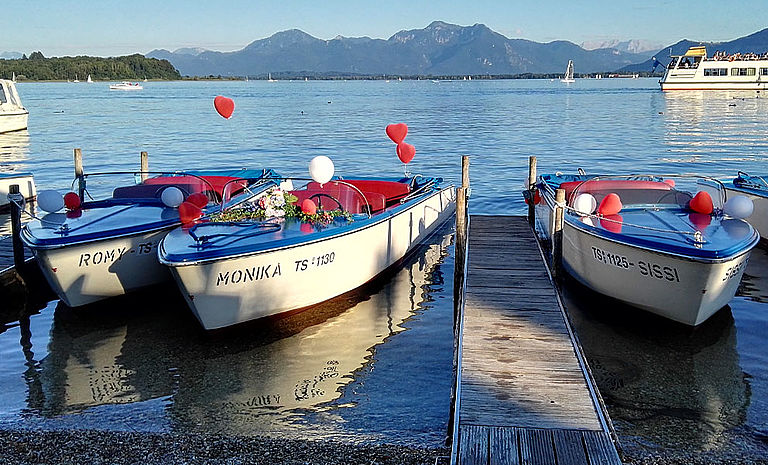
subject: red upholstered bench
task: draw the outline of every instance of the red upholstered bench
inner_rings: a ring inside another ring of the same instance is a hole
[[[305,189],[290,191],[291,194],[297,197],[296,205],[300,205],[306,199],[318,194],[323,194],[328,195],[338,200],[341,204],[343,209],[352,213],[362,213],[366,211],[366,205],[370,205],[371,212],[375,212],[384,209],[386,204],[386,199],[382,194],[373,192],[362,192],[365,198],[361,197],[360,193],[346,185],[334,183],[325,183],[321,189],[317,183],[309,183],[312,185]],[[338,207],[334,201],[321,195],[312,199],[317,204],[322,204],[323,208],[327,210],[331,210]]]
[[[346,179],[341,181],[355,187],[368,195],[367,193],[373,193],[382,195],[385,199],[385,208],[396,204],[410,193],[410,187],[408,184],[394,181],[372,180],[364,180]],[[318,183],[310,182],[307,187],[310,189],[316,189],[320,187]],[[335,182],[330,182],[325,185],[336,184]]]
[[[236,181],[241,178],[229,176],[198,176],[200,177],[185,175],[180,176],[163,176],[146,179],[143,184],[155,185],[159,184],[164,185],[173,185],[183,183],[197,186],[195,191],[190,193],[207,191],[212,189],[220,199],[222,196],[225,185],[231,181]],[[247,184],[247,180],[239,180],[241,181],[231,183],[228,189],[230,196],[242,191]]]

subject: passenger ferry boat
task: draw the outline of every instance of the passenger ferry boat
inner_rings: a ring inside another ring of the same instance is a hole
[[[677,90],[763,90],[768,89],[768,52],[761,55],[750,53],[737,53],[729,55],[724,52],[716,52],[712,57],[708,57],[705,46],[690,47],[684,55],[672,56],[663,77],[659,82],[662,91]]]

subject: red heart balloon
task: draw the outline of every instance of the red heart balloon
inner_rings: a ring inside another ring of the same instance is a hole
[[[214,98],[214,106],[217,112],[224,118],[229,119],[233,113],[235,106],[234,101],[231,99],[220,95]]]
[[[615,193],[609,193],[601,202],[597,210],[598,213],[604,216],[616,215],[620,212],[623,206],[621,202],[620,197]]]
[[[607,215],[600,219],[600,225],[606,230],[615,233],[621,233],[623,220],[622,216],[617,214]]]
[[[185,224],[190,223],[198,219],[202,216],[202,209],[193,203],[188,201],[184,201],[179,205],[178,210],[181,222]]]
[[[396,151],[398,157],[402,162],[406,164],[410,162],[414,158],[415,154],[415,147],[412,145],[404,142],[400,142],[397,146]]]
[[[74,210],[80,207],[81,203],[80,197],[74,192],[67,192],[63,197],[64,202],[65,206],[68,210]]]
[[[317,207],[315,203],[310,199],[306,199],[302,202],[301,206],[302,212],[308,215],[312,215],[316,214],[317,210]]]
[[[386,127],[386,132],[390,139],[397,144],[400,144],[405,138],[407,134],[408,128],[405,123],[399,123],[397,124],[391,124]]]
[[[714,209],[713,204],[711,197],[708,192],[703,191],[699,191],[689,202],[689,208],[697,213],[708,215],[712,213]]]
[[[203,192],[200,192],[189,195],[186,200],[192,203],[202,209],[207,206],[209,200],[207,196]]]

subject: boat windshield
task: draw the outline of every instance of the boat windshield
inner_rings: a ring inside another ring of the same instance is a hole
[[[675,209],[686,208],[694,197],[702,191],[711,199],[712,209],[722,209],[726,199],[726,192],[722,183],[714,178],[694,176],[667,176],[645,175],[621,176],[594,176],[579,175],[575,176],[562,176],[559,185],[553,186],[565,190],[568,205],[573,206],[578,202],[576,198],[581,194],[588,194],[592,196],[598,206],[609,194],[616,194],[624,208],[665,209],[671,208]],[[557,182],[553,177],[552,181]]]
[[[168,202],[179,204],[195,195],[196,201],[211,204],[221,204],[226,186],[228,203],[237,203],[241,194],[248,194],[248,190],[272,177],[270,170],[192,170],[181,172],[122,172],[88,173],[83,176],[85,200],[105,200],[118,203],[135,203],[160,204]],[[80,180],[76,177],[72,183],[73,193],[79,190]]]

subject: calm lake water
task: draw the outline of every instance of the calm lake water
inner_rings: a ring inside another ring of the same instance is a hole
[[[460,180],[460,155],[471,155],[472,214],[523,214],[522,187],[529,155],[537,155],[539,172],[585,170],[589,173],[680,173],[732,177],[739,170],[766,174],[768,98],[756,98],[755,92],[661,93],[654,79],[581,80],[569,86],[550,81],[254,82],[148,82],[140,92],[109,92],[106,83],[20,83],[19,92],[30,113],[29,131],[0,136],[0,171],[33,170],[39,188],[69,189],[72,175],[72,148],[83,148],[85,172],[139,169],[139,151],[148,151],[152,171],[218,166],[272,167],[287,175],[306,176],[309,159],[321,154],[332,158],[340,175],[395,174],[404,171],[383,128],[391,122],[406,122],[417,152],[409,171]],[[449,408],[451,358],[452,234],[449,226],[419,250],[402,270],[359,295],[324,305],[270,327],[243,328],[221,337],[204,337],[174,290],[141,294],[80,311],[68,309],[54,301],[26,321],[0,327],[0,428],[99,428],[164,431],[205,431],[388,442],[437,447],[444,439]],[[727,308],[696,330],[679,327],[601,298],[574,284],[563,287],[568,307],[624,448],[633,456],[691,453],[727,457],[764,457],[768,450],[768,253],[757,248],[737,296]],[[234,98],[237,107],[230,121],[217,116],[212,101],[219,94]]]

